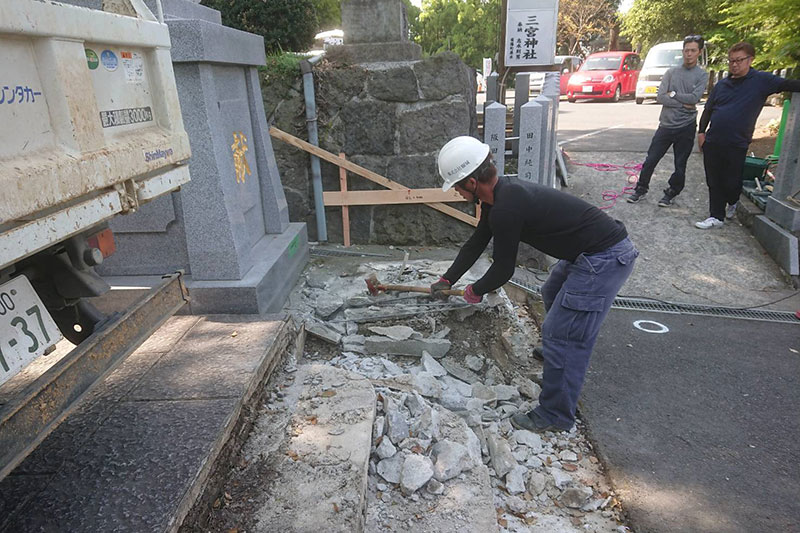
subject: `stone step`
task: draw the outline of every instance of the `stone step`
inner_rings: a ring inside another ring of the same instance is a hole
[[[59,531],[82,532],[115,531],[159,532],[177,531],[203,491],[219,458],[227,455],[241,433],[241,412],[257,399],[261,386],[293,341],[294,331],[289,320],[267,320],[255,316],[174,316],[91,392],[78,409],[47,437],[30,456],[0,483],[0,531]]]

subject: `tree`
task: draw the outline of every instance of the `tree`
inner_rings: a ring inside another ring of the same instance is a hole
[[[203,0],[202,4],[221,12],[224,25],[263,36],[268,54],[280,51],[303,51],[308,49],[313,42],[318,29],[318,20],[313,0]]]
[[[636,47],[644,54],[655,44],[660,42],[682,40],[686,35],[703,34],[708,41],[724,32],[720,25],[722,19],[721,8],[726,0],[635,0],[630,10],[623,16],[621,33],[629,38]]]
[[[800,2],[796,0],[760,0],[756,1],[731,2],[723,10],[724,19],[722,23],[735,32],[746,35],[757,48],[756,66],[763,68],[779,68],[800,65]]]
[[[318,19],[318,32],[341,28],[341,2],[338,0],[312,0]]]
[[[498,50],[500,27],[500,16],[501,4],[500,0],[424,0],[416,29],[412,25],[412,33],[415,33],[415,41],[422,46],[423,52],[430,55],[447,50],[451,50],[458,54],[464,62],[475,68],[481,68],[483,57],[494,57]]]
[[[615,23],[616,13],[620,0],[559,0],[558,30],[557,41],[559,49],[569,55],[573,55],[587,47],[589,42],[610,32]]]

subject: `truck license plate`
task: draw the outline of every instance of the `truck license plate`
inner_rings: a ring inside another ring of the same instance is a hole
[[[650,94],[657,93],[657,90],[658,88],[654,86],[649,86],[645,88],[645,93]]]
[[[582,92],[587,93],[591,93],[593,89],[593,87],[591,86],[586,85],[582,86]]]
[[[25,276],[19,276],[0,286],[0,385],[12,378],[32,361],[40,356],[51,346],[55,344],[62,338],[62,334],[30,283]]]

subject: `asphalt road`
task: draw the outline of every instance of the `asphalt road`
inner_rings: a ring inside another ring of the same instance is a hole
[[[717,533],[800,532],[800,421],[800,324],[769,323],[737,319],[613,310],[604,324],[591,363],[580,409],[634,528],[639,533],[713,532]],[[659,323],[641,324],[642,330],[634,326],[640,319]]]

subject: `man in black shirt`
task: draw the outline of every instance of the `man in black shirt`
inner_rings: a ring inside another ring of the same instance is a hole
[[[438,159],[439,171],[444,180],[443,190],[454,188],[465,199],[482,205],[481,217],[475,232],[462,247],[453,264],[431,289],[434,296],[441,290],[451,288],[475,262],[493,237],[493,264],[479,280],[465,288],[465,300],[470,303],[481,302],[483,295],[500,287],[510,279],[514,272],[519,244],[523,242],[559,260],[541,289],[547,315],[542,326],[544,369],[539,405],[528,413],[520,412],[511,417],[514,427],[536,431],[568,431],[574,426],[576,405],[599,329],[614,299],[631,272],[638,252],[628,237],[624,225],[590,204],[569,194],[516,178],[498,177],[488,146],[471,137],[456,137],[443,146]]]

